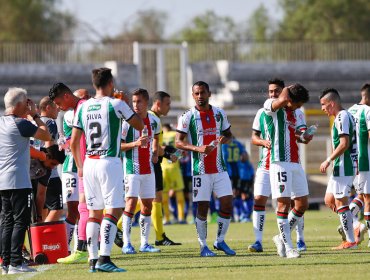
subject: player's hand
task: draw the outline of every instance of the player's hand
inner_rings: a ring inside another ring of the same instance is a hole
[[[137,144],[136,146],[140,147],[144,147],[148,145],[149,141],[149,137],[147,136],[140,136],[136,142]]]
[[[302,138],[304,139],[303,143],[306,144],[307,144],[313,139],[313,135],[307,135],[303,134]]]
[[[170,159],[172,163],[176,162],[178,159],[178,157],[176,155],[172,154],[171,153]]]
[[[327,168],[331,165],[330,164],[328,161],[325,161],[321,163],[320,168],[320,172],[322,173],[326,173]]]
[[[27,115],[31,116],[31,118],[35,115],[37,114],[37,108],[35,104],[31,99],[27,99],[27,107],[28,105]]]
[[[60,163],[57,160],[48,158],[46,160],[42,162],[43,164],[46,168],[51,170],[52,169],[58,165]]]
[[[158,161],[158,154],[157,153],[153,153],[152,156],[152,161],[153,163],[157,163]]]
[[[269,149],[271,149],[271,142],[269,140],[265,140],[261,139],[260,142],[261,140],[261,145],[266,148]]]

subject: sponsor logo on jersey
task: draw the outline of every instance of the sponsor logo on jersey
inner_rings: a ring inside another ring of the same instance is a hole
[[[90,105],[87,110],[87,112],[92,111],[100,110],[101,109],[101,105],[99,104],[97,105]]]
[[[285,189],[285,185],[279,185],[279,189],[280,193],[283,193]]]
[[[193,190],[194,196],[195,197],[197,197],[198,194],[198,190]]]

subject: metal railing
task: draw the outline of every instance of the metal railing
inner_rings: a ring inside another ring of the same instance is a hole
[[[339,60],[370,60],[370,42],[285,42],[232,42],[230,43],[202,43],[188,44],[189,58],[189,62],[220,60],[224,59],[229,61],[250,62],[298,61],[309,61],[318,60],[322,61]],[[30,43],[18,43],[0,42],[0,63],[98,63],[110,60],[127,63],[133,63],[133,44],[124,42],[107,43],[85,42]]]

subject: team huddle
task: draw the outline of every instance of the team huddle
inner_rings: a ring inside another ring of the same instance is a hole
[[[137,254],[137,249],[131,244],[131,229],[134,216],[139,208],[140,244],[139,253],[160,253],[160,245],[182,245],[169,239],[163,229],[162,203],[163,189],[163,173],[160,161],[177,162],[183,153],[191,153],[192,201],[197,204],[195,223],[201,257],[212,257],[216,255],[212,248],[230,256],[237,255],[224,240],[233,215],[233,194],[232,177],[223,156],[223,147],[235,140],[230,125],[224,110],[208,104],[211,92],[207,83],[198,80],[192,87],[192,95],[196,105],[179,116],[172,147],[163,145],[163,135],[160,117],[168,113],[170,106],[170,95],[161,91],[154,93],[152,109],[148,110],[150,97],[148,91],[140,88],[132,91],[130,101],[127,95],[122,94],[115,96],[113,77],[109,68],[100,68],[92,70],[92,81],[97,94],[92,98],[74,93],[64,83],[57,83],[50,90],[48,100],[50,106],[65,111],[63,123],[63,145],[59,145],[65,152],[60,189],[65,188],[67,208],[66,220],[68,243],[70,245],[76,225],[79,229],[75,248],[68,257],[57,260],[64,264],[89,261],[89,272],[124,272],[125,269],[117,267],[110,258],[113,244],[120,244],[123,254]],[[263,252],[263,234],[267,201],[270,196],[277,201],[276,213],[278,232],[273,238],[279,257],[298,258],[301,251],[307,250],[304,238],[304,214],[308,207],[309,190],[306,175],[300,162],[298,143],[309,144],[313,139],[315,131],[307,127],[304,114],[299,108],[310,99],[308,90],[299,83],[286,87],[281,79],[273,79],[268,82],[269,97],[254,118],[252,130],[252,144],[260,146],[260,158],[254,181],[254,203],[252,215],[255,242],[248,247],[249,252]],[[361,90],[362,100],[347,111],[342,107],[338,91],[334,89],[324,90],[320,98],[322,110],[335,118],[332,130],[333,151],[319,168],[324,174],[333,161],[333,170],[325,196],[325,204],[339,215],[341,225],[338,229],[344,241],[335,249],[354,249],[362,240],[366,228],[356,216],[364,206],[364,215],[370,239],[370,185],[369,135],[370,123],[370,85],[366,84]],[[210,250],[207,243],[207,216],[213,194],[219,199],[216,237]],[[3,246],[1,251],[3,275],[14,271],[25,272],[33,270],[10,258],[10,249]],[[31,111],[20,116],[29,115],[36,125],[23,135],[50,141],[48,135],[38,135],[37,128],[44,127],[32,107]],[[59,209],[57,198],[55,203],[51,201],[50,219],[58,217]],[[149,243],[151,224],[156,232],[155,247]],[[349,203],[352,184],[356,187],[357,197]],[[297,247],[292,244],[291,231],[297,229]],[[5,193],[1,192],[2,202],[6,201]],[[58,133],[54,131],[54,140],[57,141]],[[17,253],[22,249],[18,241]]]

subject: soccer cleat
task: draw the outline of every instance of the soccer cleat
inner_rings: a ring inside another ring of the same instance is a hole
[[[139,251],[145,253],[159,253],[160,251],[160,249],[156,248],[151,245],[147,243],[145,244],[144,245],[140,247]]]
[[[159,241],[155,241],[155,246],[169,246],[178,245],[182,245],[182,243],[178,243],[171,240],[165,235],[165,233],[162,234],[163,239]]]
[[[299,252],[306,251],[307,249],[305,242],[302,240],[298,240],[297,243],[297,249]]]
[[[9,265],[8,272],[8,274],[15,274],[31,272],[37,272],[37,270],[32,268],[28,267],[28,265],[27,265],[23,263],[23,264],[16,266]]]
[[[346,241],[346,236],[344,231],[341,225],[340,224],[337,228],[338,233],[341,235],[342,239],[342,241]]]
[[[111,261],[109,261],[102,263],[98,261],[95,266],[96,270],[102,272],[126,272],[126,270],[118,267]]]
[[[200,256],[203,257],[215,257],[216,255],[215,253],[210,250],[207,246],[203,246],[205,247],[201,247],[201,249]]]
[[[88,254],[89,253],[77,250],[65,258],[61,258],[57,259],[57,263],[64,264],[84,263],[86,263],[88,259]]]
[[[281,240],[280,235],[276,235],[273,237],[273,241],[277,249],[277,252],[280,257],[286,257],[286,251],[284,242]]]
[[[261,243],[258,241],[257,241],[253,244],[248,246],[248,251],[251,252],[263,252],[263,248]]]
[[[116,235],[114,241],[114,242],[118,247],[122,248],[124,244],[123,241],[123,232],[119,229],[117,229]]]
[[[232,256],[236,255],[236,252],[233,250],[229,248],[229,246],[224,242],[226,241],[218,242],[216,241],[213,246],[214,248],[214,249],[222,251],[227,255]]]
[[[356,242],[351,242],[343,241],[339,246],[331,248],[333,249],[331,250],[337,250],[352,249],[356,249],[358,248]]]
[[[297,251],[299,250],[294,249],[290,249],[292,250],[286,251],[286,256],[288,259],[293,258],[299,258],[301,257],[299,252]]]
[[[354,229],[355,241],[358,245],[364,240],[364,236],[366,231],[366,227],[363,223],[359,223],[357,227]]]
[[[2,275],[7,275],[8,273],[9,266],[3,265],[1,265]]]
[[[89,272],[94,273],[96,272],[96,267],[97,259],[90,259],[89,262]]]
[[[125,254],[135,254],[138,252],[136,252],[134,247],[130,244],[132,243],[128,243],[128,244],[122,247],[122,253]]]

